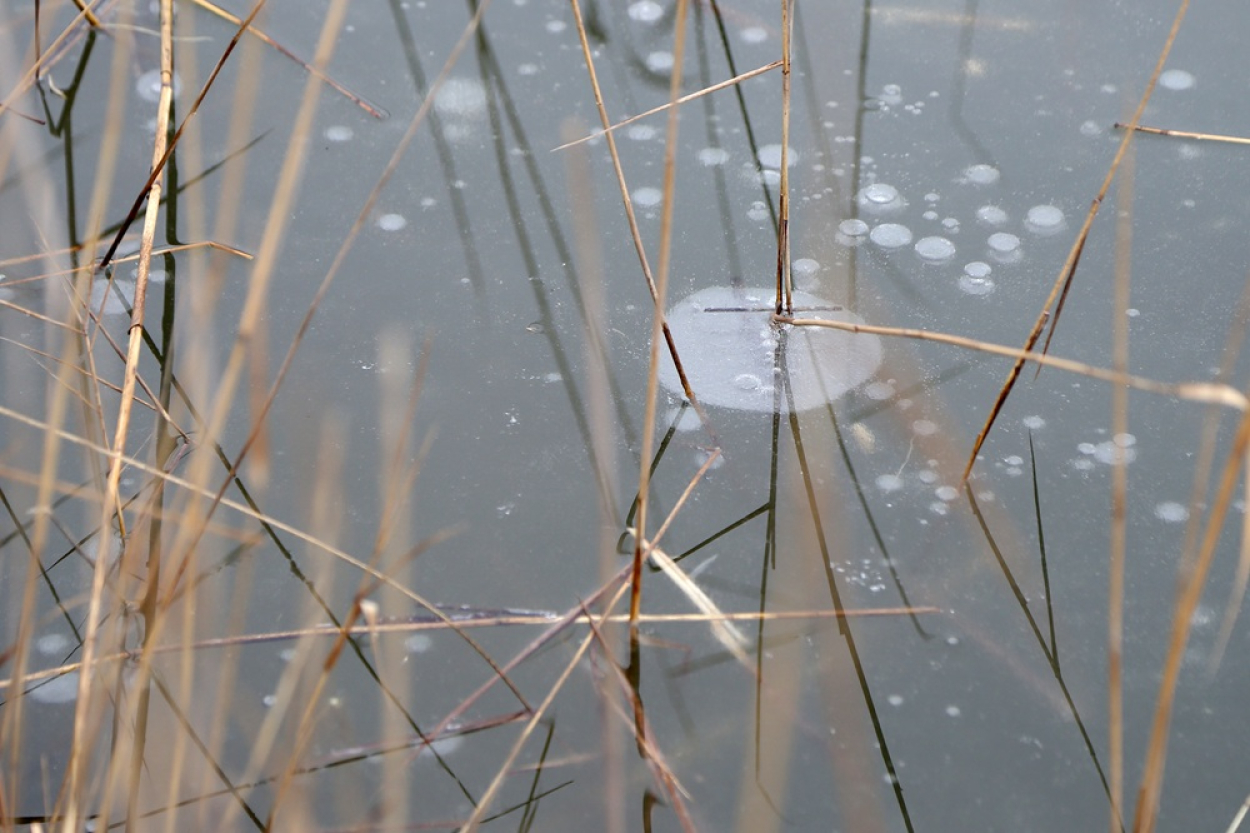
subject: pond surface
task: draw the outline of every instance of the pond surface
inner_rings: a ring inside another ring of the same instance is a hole
[[[1243,501],[1237,464],[1250,174],[1244,145],[1157,134],[1135,137],[1104,199],[1099,194],[1172,25],[1176,3],[1070,0],[795,4],[788,184],[794,314],[878,327],[858,334],[772,321],[782,157],[782,77],[777,67],[681,105],[672,196],[665,197],[666,111],[615,129],[623,184],[612,167],[571,6],[561,0],[495,0],[472,29],[473,5],[436,0],[333,4],[270,2],[256,24],[285,49],[311,62],[323,37],[330,88],[269,44],[242,38],[170,158],[147,290],[137,389],[117,498],[108,501],[109,446],[117,430],[143,215],[130,225],[111,267],[95,271],[148,177],[160,90],[160,16],[146,1],[102,5],[106,35],[88,36],[70,6],[41,12],[42,88],[22,87],[35,31],[30,4],[0,5],[0,78],[10,109],[0,116],[0,371],[2,378],[3,809],[25,823],[99,815],[173,829],[458,829],[469,823],[523,830],[1105,830],[1120,801],[1123,828],[1149,829],[1155,814],[1137,808],[1153,737],[1168,739],[1156,824],[1162,829],[1225,830],[1247,794],[1247,630],[1237,613]],[[1196,4],[1184,20],[1140,123],[1178,130],[1250,136],[1243,14],[1232,5]],[[606,111],[613,122],[667,104],[675,61],[676,2],[583,0],[582,12]],[[687,95],[781,58],[779,2],[691,0],[681,78]],[[1115,412],[1117,386],[1073,366],[1024,368],[964,482],[964,468],[1013,363],[968,341],[1020,349],[1076,249],[1081,256],[1048,347],[1052,356],[1110,370],[1121,330],[1134,383]],[[237,26],[194,3],[176,3],[174,124],[185,119]],[[656,407],[648,408],[653,302],[630,228],[623,186],[652,277],[667,272],[663,302],[702,411],[685,402],[662,340]],[[642,514],[647,535],[702,592],[686,590],[659,553],[644,565],[639,629],[584,618],[629,612],[621,588]],[[697,305],[731,322],[710,336],[689,320]],[[1197,564],[1204,589],[1184,601],[1182,567]],[[1108,641],[1123,621],[1118,697]],[[635,501],[644,458],[651,477],[645,514]],[[1121,618],[1113,552],[1124,547]],[[670,261],[661,264],[664,218],[671,212]],[[1162,730],[1151,724],[1175,681]]]

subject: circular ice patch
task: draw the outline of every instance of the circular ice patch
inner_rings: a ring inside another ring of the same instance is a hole
[[[882,360],[882,346],[878,336],[817,327],[774,325],[772,319],[774,289],[723,286],[701,290],[674,304],[667,318],[683,367],[698,399],[708,405],[758,412],[772,412],[779,397],[782,412],[789,411],[787,391],[777,385],[788,384],[797,412],[823,406],[871,379]],[[803,291],[793,291],[794,317],[862,324],[862,318],[844,309]],[[669,390],[681,396],[681,384],[670,359],[663,359],[660,368],[659,380]]]

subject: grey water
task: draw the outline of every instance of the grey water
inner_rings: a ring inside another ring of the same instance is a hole
[[[963,467],[1011,364],[1003,356],[897,336],[804,331],[804,349],[783,363],[797,381],[813,355],[838,372],[778,411],[777,329],[762,312],[775,277],[781,149],[780,72],[774,70],[681,106],[667,308],[708,423],[684,404],[662,344],[648,536],[716,452],[661,541],[723,611],[801,616],[740,622],[752,666],[744,669],[702,623],[648,622],[632,663],[621,634],[578,664],[505,777],[493,824],[545,830],[681,830],[678,814],[632,740],[633,713],[610,668],[629,666],[637,699],[699,830],[1067,830],[1105,827],[1110,819],[1107,631],[1112,474],[1123,466],[1128,483],[1124,667],[1125,827],[1130,825],[1159,687],[1187,531],[1210,507],[1191,498],[1206,405],[1133,390],[1126,432],[1113,429],[1111,385],[1061,369],[1025,370],[963,486]],[[397,420],[407,419],[406,384],[424,372],[404,461],[421,467],[400,514],[403,546],[451,530],[396,577],[427,601],[514,614],[528,622],[471,632],[501,665],[627,564],[645,429],[652,308],[604,138],[552,150],[600,125],[570,5],[559,0],[494,0],[373,207],[313,319],[269,416],[269,471],[243,471],[267,516],[332,537],[336,548],[367,562],[387,517]],[[1074,245],[1169,31],[1174,2],[968,2],[796,3],[790,148],[791,271],[801,306],[837,308],[841,320],[1021,346]],[[245,40],[196,115],[197,139],[175,157],[180,186],[157,245],[213,238],[231,165],[246,167],[224,244],[258,253],[283,163],[297,146],[307,153],[263,316],[270,382],[339,249],[473,12],[469,3],[351,3],[326,74],[385,113],[384,119],[325,86],[309,134],[291,135],[307,72],[270,48]],[[1140,135],[1095,220],[1050,347],[1052,355],[1110,368],[1114,320],[1128,322],[1130,372],[1168,383],[1216,379],[1244,287],[1248,177],[1239,145]],[[343,655],[324,693],[308,763],[338,762],[300,777],[304,798],[327,828],[367,823],[382,773],[398,767],[412,792],[405,823],[455,825],[485,793],[523,724],[496,719],[524,709],[501,685],[457,721],[484,729],[383,756],[396,717],[383,689],[401,679],[412,721],[429,730],[494,672],[458,635],[427,627],[420,604],[378,591],[383,613],[414,626]],[[237,668],[222,766],[237,778],[298,644],[280,633],[348,611],[361,571],[232,510],[214,533],[199,591],[218,602],[246,584],[242,621],[217,622],[201,607],[198,635],[256,634],[256,642],[194,652],[201,678]],[[106,124],[112,59],[131,84],[105,225],[123,218],[151,163],[153,20],[139,2],[133,44],[95,42],[63,132],[4,115],[27,149],[0,189],[0,258],[39,253],[81,241]],[[1239,619],[1221,649],[1244,508],[1238,490],[1187,645],[1171,726],[1159,827],[1223,831],[1246,796],[1246,629]],[[1151,126],[1247,136],[1241,11],[1204,3],[1191,8],[1142,121]],[[168,257],[147,329],[204,358],[176,369],[206,411],[236,335],[254,263]],[[615,121],[667,103],[674,64],[674,1],[582,2],[606,109]],[[779,4],[770,0],[691,2],[682,89],[690,93],[780,58]],[[668,119],[662,112],[615,131],[626,183],[651,267],[658,265]],[[39,419],[45,415],[54,329],[8,305],[0,310],[4,407]],[[61,767],[75,695],[70,675],[31,692],[18,814],[46,812],[39,760]],[[7,416],[3,584],[19,587],[28,561],[16,529],[32,506],[43,434]],[[43,586],[35,658],[47,668],[72,660],[98,540],[48,572],[72,602],[65,617]],[[183,116],[234,26],[180,3],[179,116]],[[509,674],[529,705],[541,703],[588,631],[577,625]],[[261,24],[283,46],[311,58],[326,9],[318,4],[274,4]],[[65,295],[39,262],[4,265],[4,301],[51,315]],[[738,302],[745,286],[758,316],[718,335],[680,329],[682,305]],[[128,265],[90,291],[105,330],[124,340],[135,279]],[[644,572],[644,613],[697,612],[662,572]],[[12,89],[31,22],[12,4],[0,80]],[[220,441],[237,454],[255,413],[240,395]],[[87,49],[79,40],[48,76],[64,90]],[[99,340],[92,349],[102,378],[120,383],[120,361]],[[188,698],[189,724],[206,732],[212,698]],[[1112,281],[1131,265],[1130,304],[1116,308]],[[66,531],[87,535],[96,513],[66,511]],[[79,456],[61,463],[67,483],[89,478],[90,466]],[[249,124],[235,111],[239,84],[257,93]],[[191,304],[211,281],[218,295],[207,314]],[[1216,435],[1218,465],[1232,440],[1227,418]],[[1230,384],[1244,388],[1245,362],[1233,357]],[[316,502],[322,478],[332,480],[330,509]]]

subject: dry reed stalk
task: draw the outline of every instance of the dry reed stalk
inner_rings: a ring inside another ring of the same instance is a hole
[[[775,311],[777,315],[793,313],[790,267],[789,210],[790,187],[789,182],[789,156],[791,93],[791,37],[792,33],[791,0],[781,0],[782,56],[781,60],[782,82],[782,126],[778,237],[777,250]]]
[[[1133,129],[1128,129],[1121,141],[1102,184],[1087,213],[1084,222],[1024,344],[1024,352],[1031,352],[1049,320],[1050,324],[1049,334],[1041,352],[1047,353],[1069,289],[1093,223],[1135,133]],[[1024,359],[1017,359],[1004,382],[976,439],[960,482],[967,481],[978,454],[1017,380],[1024,364]],[[1178,10],[1147,85],[1127,126],[1133,128],[1137,125],[1157,83],[1189,6],[1189,0],[1180,0]]]
[[[784,611],[721,611],[714,613],[643,613],[639,618],[640,624],[690,624],[703,625],[722,622],[818,621],[828,619],[888,618],[918,615],[936,615],[944,612],[942,608],[931,606],[912,606],[832,610],[824,608]],[[158,645],[151,650],[154,655],[202,651],[300,639],[306,637],[335,637],[342,628],[326,624],[281,631],[258,632]],[[586,616],[562,619],[543,614],[516,614],[454,622],[455,628],[474,629],[520,626],[559,628],[588,623]],[[351,637],[369,637],[375,634],[408,634],[426,631],[450,630],[452,626],[442,621],[380,621],[376,624],[353,626],[348,632]],[[28,673],[20,678],[12,677],[0,679],[0,691],[41,682],[83,668],[79,661]],[[137,658],[140,651],[128,650],[98,657],[98,663],[115,663]],[[605,624],[629,623],[628,612],[598,618]],[[246,600],[246,594],[234,594],[232,604],[240,604],[240,599]]]
[[[162,202],[163,177],[158,176],[149,190],[140,246],[138,270],[120,402],[113,445],[117,451],[124,450],[129,431],[139,359],[145,324],[147,292],[156,225]],[[165,153],[173,96],[173,0],[160,0],[160,86],[153,143],[153,167],[158,166]],[[150,693],[147,677],[150,672],[150,656],[141,661],[135,687],[139,695],[134,710],[127,797],[127,832],[132,831],[137,821],[139,789],[146,746]],[[154,537],[148,551],[146,585],[140,608],[148,626],[144,637],[154,628],[157,615],[156,602],[159,594],[160,552]],[[116,458],[112,461],[106,488],[106,506],[120,501],[121,463]],[[110,782],[116,770],[120,776],[121,766],[110,767]],[[106,787],[106,797],[112,794],[112,784]]]
[[[1218,134],[1159,128],[1140,125],[1132,125],[1131,129],[1141,133],[1194,140],[1238,144],[1250,144],[1250,138]],[[1119,129],[1129,129],[1130,125],[1117,121],[1113,126]]]
[[[1125,374],[1084,363],[974,339],[923,330],[841,322],[822,319],[807,319],[778,316],[777,321],[798,326],[824,327],[855,333],[863,333],[933,342],[1015,359],[1021,365],[1030,362],[1153,393],[1197,402],[1220,405],[1242,412],[1250,410],[1250,398],[1228,384],[1200,382],[1166,383],[1131,374]]]
[[[598,80],[594,62],[581,12],[579,0],[570,0],[588,74],[620,192],[631,236],[647,286],[658,316],[667,348],[672,359],[684,393],[699,417],[713,444],[717,445],[716,434],[711,422],[689,383],[669,327],[664,318],[663,300],[646,255],[613,133]],[[670,83],[670,127],[675,121],[677,108],[673,105],[678,99]],[[680,42],[674,55],[674,74],[680,80],[680,65],[676,62],[685,44]],[[685,8],[685,0],[679,0],[678,12]],[[684,13],[679,18],[679,26],[684,27]]]
[[[576,138],[567,138],[564,143],[553,148],[552,152],[562,151],[605,136],[619,129],[651,116],[733,86],[782,66],[782,60],[777,60],[724,81],[709,86],[681,97],[674,101],[655,107],[631,117],[616,122],[607,127]]]
[[[1122,457],[1112,466],[1108,604],[1108,736],[1110,805],[1109,833],[1121,833],[1123,826],[1123,618],[1127,520],[1127,460]],[[1117,198],[1116,260],[1112,310],[1113,355],[1112,366],[1117,373],[1127,374],[1129,363],[1129,334],[1127,312],[1130,304],[1134,175],[1134,151],[1130,148],[1125,155]],[[1112,389],[1112,436],[1120,436],[1128,433],[1129,388],[1123,385],[1114,385]]]

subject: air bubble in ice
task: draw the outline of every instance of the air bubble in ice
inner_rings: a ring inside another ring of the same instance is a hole
[[[399,231],[406,227],[408,221],[403,215],[396,213],[388,213],[380,216],[377,221],[378,227],[384,231]]]
[[[429,635],[417,633],[410,636],[405,639],[403,644],[406,651],[413,654],[424,653],[432,646],[432,640]]]
[[[978,221],[986,225],[993,226],[1000,226],[1006,223],[1008,219],[1008,215],[1002,208],[992,205],[985,205],[976,210],[976,216]]]
[[[970,166],[964,170],[964,176],[967,181],[973,184],[983,186],[991,185],[997,182],[1000,176],[999,170],[988,164],[979,164]]]
[[[863,202],[881,206],[896,202],[899,198],[899,193],[895,187],[885,183],[872,183],[863,189],[861,193]]]
[[[722,165],[728,160],[729,156],[728,151],[722,148],[712,147],[700,149],[697,155],[699,163],[707,167],[712,167]]]
[[[485,116],[487,100],[485,88],[480,80],[463,77],[452,77],[446,79],[435,95],[434,106],[439,115],[454,119],[477,119]]]
[[[792,265],[792,272],[796,275],[809,276],[813,275],[819,270],[820,266],[819,262],[811,258],[799,258],[794,261]]]
[[[908,245],[913,239],[912,232],[904,225],[892,223],[883,223],[873,228],[870,233],[870,239],[877,245],[887,249],[895,249]]]
[[[78,672],[70,672],[52,679],[31,689],[27,696],[36,701],[47,704],[65,704],[74,702],[77,698],[79,676]]]
[[[331,125],[325,129],[323,135],[329,141],[339,143],[348,141],[352,139],[354,135],[353,129],[345,125]]]
[[[958,285],[960,290],[966,294],[976,296],[986,295],[992,292],[995,288],[995,284],[993,280],[989,278],[980,278],[965,274],[958,279]]]
[[[1154,509],[1154,513],[1156,517],[1165,522],[1172,523],[1179,523],[1188,520],[1189,516],[1189,511],[1187,507],[1180,503],[1172,501],[1165,501],[1157,504]]]
[[[658,74],[666,74],[672,71],[674,64],[674,55],[670,52],[661,50],[650,53],[646,58],[645,62],[648,69],[652,72]]]
[[[865,236],[869,231],[869,225],[863,220],[856,218],[851,218],[842,221],[839,225],[838,229],[840,233],[852,238]]]
[[[644,186],[636,189],[632,195],[633,202],[639,207],[648,208],[652,208],[658,206],[662,201],[663,195],[661,190],[657,188],[648,186]]]
[[[136,81],[136,91],[140,98],[152,103],[159,102],[161,87],[161,73],[159,69],[153,69],[141,74]],[[181,90],[181,84],[180,77],[175,73],[172,77],[172,94],[175,99],[179,97]]]
[[[628,14],[631,19],[637,22],[646,23],[653,23],[659,20],[663,14],[663,8],[654,0],[638,0],[638,2],[632,3],[628,8]]]
[[[758,149],[758,161],[763,167],[768,169],[779,170],[781,166],[782,148],[781,144],[767,144]],[[787,167],[794,167],[798,161],[798,154],[791,147],[787,153]]]
[[[895,474],[882,474],[876,478],[875,483],[878,488],[884,492],[892,492],[897,491],[903,488],[904,483],[902,478]]]
[[[948,261],[955,255],[956,247],[949,239],[938,236],[931,236],[920,239],[915,245],[915,250],[922,259],[928,262],[939,263]]]
[[[35,646],[38,652],[45,656],[61,656],[65,654],[69,648],[71,643],[68,637],[60,633],[50,633],[38,637],[35,642]]]
[[[1164,88],[1175,91],[1186,90],[1194,86],[1195,82],[1194,75],[1184,70],[1172,69],[1163,72],[1159,78],[1159,85]]]
[[[1043,236],[1053,234],[1062,230],[1065,224],[1065,217],[1063,211],[1054,205],[1043,204],[1031,207],[1028,211],[1025,220],[1025,228],[1031,232]]]
[[[998,232],[990,235],[987,241],[989,248],[995,253],[1001,255],[1007,255],[1013,253],[1019,248],[1020,240],[1018,236],[1004,232]]]

